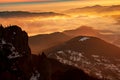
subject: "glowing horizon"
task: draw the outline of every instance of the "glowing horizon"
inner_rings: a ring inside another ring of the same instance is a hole
[[[44,1],[45,3],[40,2],[36,2],[35,3],[35,0],[30,0],[32,1],[34,1],[29,3],[30,2],[25,2],[19,3],[21,2],[15,3],[6,3],[4,4],[0,3],[0,11],[35,11],[40,12],[38,11],[42,12],[46,12],[47,10],[47,12],[51,11],[55,11],[55,12],[67,10],[67,9],[78,8],[87,6],[100,5],[106,6],[107,5],[120,5],[120,1],[114,1],[112,0],[108,1],[100,0],[102,1],[98,0],[99,1],[93,0],[94,1],[88,0],[80,0],[82,1],[76,0],[62,0],[64,1],[59,0],[58,1],[59,2],[55,2],[56,0],[38,0],[40,1]],[[25,0],[25,1],[29,1],[29,0]],[[50,2],[52,1],[54,2]]]

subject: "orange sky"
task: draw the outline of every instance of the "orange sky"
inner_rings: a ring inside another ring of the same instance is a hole
[[[80,0],[82,1],[78,0],[79,1],[75,0],[77,1],[73,0],[69,1],[70,0],[61,0],[63,1],[59,0],[38,0],[41,1],[46,1],[46,2],[47,3],[42,4],[41,2],[31,3],[27,3],[13,4],[0,4],[0,11],[16,11],[14,10],[19,11],[19,10],[26,11],[63,11],[68,9],[81,7],[85,6],[100,5],[106,5],[104,6],[109,5],[116,5],[120,4],[120,1],[118,0]],[[22,2],[25,1],[39,1],[37,0],[14,0],[15,3],[15,1],[20,1]],[[5,2],[9,1],[9,0],[0,0],[0,2]],[[60,2],[47,2],[47,1],[62,1]],[[11,0],[10,1],[12,2],[13,2],[14,1],[13,0]]]
[[[73,1],[83,1],[87,2],[91,1],[95,3],[98,2],[114,2],[112,3],[116,2],[119,2],[119,0],[0,0],[0,3],[4,3],[15,2],[29,2],[40,1],[44,2],[53,1],[54,2],[55,1],[60,2]]]
[[[51,1],[49,0],[0,0],[0,3],[4,3],[13,2],[26,2],[39,1]]]

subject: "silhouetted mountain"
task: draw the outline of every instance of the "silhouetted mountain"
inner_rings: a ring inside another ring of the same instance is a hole
[[[48,53],[48,56],[59,60],[60,62],[71,65],[78,66],[76,67],[84,69],[87,73],[98,76],[99,78],[103,78],[104,77],[111,80],[119,80],[120,68],[119,64],[120,62],[120,48],[117,47],[109,43],[105,42],[105,41],[95,37],[83,36],[78,36],[80,37],[76,37],[62,44],[51,48],[46,50],[45,52]]]
[[[82,35],[87,36],[100,36],[101,35],[99,31],[96,30],[91,27],[85,26],[80,26],[79,28],[72,30],[67,30],[63,32],[64,34],[74,37]]]
[[[106,41],[107,42],[111,43],[119,47],[120,43],[119,42],[120,38],[119,37],[120,35],[113,31],[105,30],[97,30],[91,27],[87,26],[82,26],[78,28],[73,30],[67,30],[63,32],[65,34],[73,38],[73,37],[82,36],[91,36],[100,38]]]
[[[39,12],[37,13],[36,11],[36,13],[24,11],[2,11],[4,12],[0,12],[0,17],[3,18],[7,18],[20,17],[39,17],[37,16],[41,17],[45,17],[58,16],[66,16],[63,14],[51,12]]]
[[[63,64],[54,59],[50,58],[47,57],[44,53],[41,55],[32,55],[30,51],[30,49],[28,45],[28,37],[26,32],[21,30],[22,29],[17,26],[11,26],[4,28],[1,25],[0,30],[0,80],[64,80],[68,79],[73,80],[99,80],[96,78],[94,78],[90,76],[83,71],[75,67]]]
[[[100,14],[106,12],[120,11],[120,5],[116,5],[108,6],[94,5],[96,6],[90,6],[79,8],[72,9],[65,11],[68,13],[84,13],[88,12],[89,13],[93,12],[100,13]]]
[[[44,34],[33,36],[29,38],[29,42],[31,49],[33,53],[38,53],[44,50],[45,49],[55,46],[64,42],[70,39],[70,37],[64,34],[59,32],[55,32],[55,33],[48,34]]]

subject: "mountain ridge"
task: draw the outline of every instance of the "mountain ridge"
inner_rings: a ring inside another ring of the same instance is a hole
[[[58,16],[65,16],[65,14],[58,13],[52,12],[34,12],[20,11],[4,11],[0,12],[0,17],[3,18],[9,18],[13,17],[11,18],[16,17],[24,17],[22,18],[27,17],[36,17],[40,16],[41,17],[45,17]]]
[[[79,12],[77,13],[82,12],[89,12],[87,11],[91,12],[95,12],[94,11],[97,13],[109,12],[114,11],[119,11],[120,9],[120,5],[116,5],[108,6],[94,5],[95,6],[89,6],[80,8],[76,8],[65,11],[65,13],[69,12],[71,13],[75,13]]]
[[[49,58],[43,53],[40,55],[35,55],[31,54],[31,52],[29,48],[28,41],[28,36],[26,32],[24,31],[19,27],[15,25],[13,26],[9,26],[5,28],[1,25],[0,30],[0,79],[3,80],[64,80],[68,79],[75,80],[100,80],[91,76],[90,76],[82,70],[77,68],[73,66],[66,65],[62,63],[61,63],[55,59]],[[24,52],[21,51],[24,50]],[[69,76],[70,75],[72,76]]]
[[[119,47],[119,42],[118,44],[119,38],[119,34],[118,36],[115,32],[107,30],[97,30],[91,27],[87,26],[80,26],[79,28],[71,30],[66,30],[62,32],[56,32],[48,34],[37,34],[39,35],[29,37],[29,44],[33,53],[34,53],[38,52],[37,53],[41,52],[46,49],[52,47],[57,46],[55,45],[59,45],[59,43],[61,44],[75,37],[80,36],[90,36],[97,37],[106,41],[107,42],[111,43]],[[106,34],[107,33],[109,34]],[[43,43],[45,44],[42,44]],[[52,45],[49,45],[50,44]]]

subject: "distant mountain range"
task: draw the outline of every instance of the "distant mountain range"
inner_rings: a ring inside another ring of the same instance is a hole
[[[83,36],[92,36],[100,38],[106,41],[107,42],[111,43],[119,47],[120,47],[120,42],[119,44],[120,36],[119,38],[120,34],[117,33],[113,31],[107,30],[97,30],[91,27],[87,26],[80,26],[79,28],[72,30],[67,30],[63,32],[63,33],[72,37]]]
[[[47,49],[54,46],[58,45],[65,42],[66,41],[67,41],[75,37],[80,36],[92,36],[100,38],[119,47],[120,43],[119,42],[119,38],[120,40],[119,34],[117,34],[111,31],[98,30],[94,29],[91,27],[86,26],[82,26],[78,28],[73,30],[66,30],[62,32],[57,32],[49,34],[42,34],[34,36],[29,37],[29,42],[31,49],[33,53],[37,53],[41,52],[45,49]],[[106,34],[107,33],[109,34]]]
[[[94,5],[96,6],[90,6],[79,8],[71,9],[64,12],[69,13],[87,13],[85,12],[92,13],[90,12],[95,13],[100,13],[98,14],[110,12],[120,11],[120,5],[104,6],[98,5]]]
[[[0,18],[9,18],[22,17],[22,18],[27,17],[48,17],[61,16],[65,16],[65,14],[58,13],[52,12],[34,12],[20,11],[2,11],[4,12],[0,12]]]
[[[71,30],[67,30],[63,31],[63,33],[72,37],[81,36],[79,35],[90,36],[100,36],[101,35],[99,31],[96,30],[91,27],[87,26],[81,26],[76,29]]]

